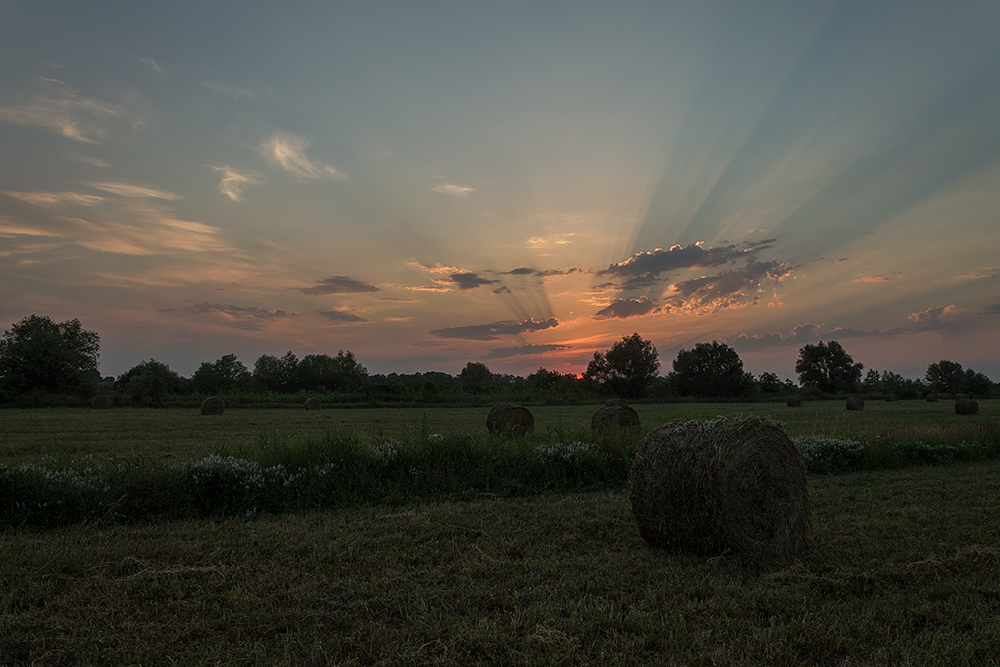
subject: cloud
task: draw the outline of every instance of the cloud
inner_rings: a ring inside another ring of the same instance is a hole
[[[95,144],[106,137],[106,123],[113,121],[126,121],[135,126],[141,125],[137,114],[123,105],[83,96],[60,80],[48,78],[37,78],[33,93],[19,105],[0,107],[0,121],[22,125],[40,127],[78,142]]]
[[[908,318],[912,322],[921,327],[952,322],[966,315],[953,304],[947,306],[935,307],[916,313],[911,313]]]
[[[149,67],[155,72],[160,75],[165,75],[166,74],[162,67],[151,58],[145,57],[137,58],[136,62],[145,65]]]
[[[183,312],[198,314],[208,314],[221,315],[228,324],[240,329],[259,330],[272,323],[286,321],[291,318],[297,317],[298,313],[276,309],[270,310],[253,307],[245,307],[226,304],[216,304],[204,302],[184,309]],[[174,309],[165,309],[160,312],[169,312]]]
[[[360,323],[366,323],[370,321],[346,311],[334,310],[330,311],[320,311],[320,314],[328,319],[329,323],[333,325],[342,325]]]
[[[549,318],[540,322],[530,318],[522,321],[503,321],[480,325],[449,327],[430,331],[429,333],[440,338],[482,341],[495,340],[504,335],[512,335],[538,331],[556,327],[560,324],[556,318]]]
[[[781,264],[774,262],[760,263],[751,259],[743,269],[728,271],[712,276],[685,281],[672,286],[674,295],[669,298],[664,306],[664,311],[668,313],[681,311],[696,314],[711,314],[724,309],[740,307],[759,303],[759,290],[766,283],[772,282],[777,283],[790,274],[793,268],[791,264]]]
[[[66,205],[93,206],[97,205],[105,200],[102,196],[71,192],[20,192],[4,191],[3,194],[34,205],[50,208]]]
[[[979,314],[984,315],[995,315],[1000,314],[1000,303],[996,303],[985,307]]]
[[[484,285],[489,285],[496,284],[500,281],[486,279],[481,277],[477,274],[472,272],[460,272],[449,275],[449,281],[457,285],[460,289],[465,290],[475,289]]]
[[[641,297],[637,299],[615,299],[606,307],[596,313],[592,317],[597,320],[620,319],[627,319],[644,316],[653,313],[660,312],[660,307],[656,302],[645,297]]]
[[[578,268],[563,269],[541,270],[526,267],[522,267],[513,270],[501,273],[501,275],[524,276],[530,276],[543,278],[548,277],[560,277],[583,271]]]
[[[573,349],[569,345],[549,344],[525,344],[527,345],[494,349],[486,355],[481,358],[486,359],[497,359],[515,356],[533,356],[559,350]]]
[[[476,188],[467,186],[462,186],[454,184],[442,184],[432,188],[432,191],[457,197],[465,197],[476,191]]]
[[[900,278],[905,274],[899,272],[895,272],[890,274],[885,274],[874,276],[870,276],[858,278],[855,282],[869,283],[874,282],[890,282]]]
[[[256,172],[251,170],[243,172],[240,172],[228,166],[213,166],[209,165],[210,168],[221,174],[221,179],[218,187],[221,192],[235,202],[239,201],[243,191],[249,185],[259,184],[261,181],[260,175]]]
[[[530,247],[539,248],[548,245],[562,245],[572,243],[571,238],[575,236],[575,233],[559,233],[547,237],[537,236],[529,238],[527,242]]]
[[[305,139],[292,133],[279,131],[274,133],[260,144],[259,149],[264,156],[299,178],[307,180],[315,180],[323,178],[342,180],[347,178],[346,174],[329,165],[314,161],[306,155],[305,151],[309,144]]]
[[[820,332],[823,325],[809,324],[804,324],[794,327],[788,336],[775,332],[770,332],[750,335],[742,332],[734,338],[724,341],[740,352],[766,349],[791,345],[802,345],[820,340]]]
[[[319,281],[316,286],[305,288],[294,288],[303,293],[311,295],[377,292],[381,290],[377,287],[361,282],[345,276],[333,276]]]
[[[748,246],[729,245],[725,246],[705,248],[699,242],[685,247],[676,245],[665,251],[658,248],[650,252],[639,252],[622,262],[610,264],[607,268],[597,272],[600,276],[608,275],[628,278],[643,277],[657,277],[664,273],[681,269],[714,267],[734,262],[745,257],[753,249]]]
[[[180,196],[160,189],[152,186],[113,182],[89,182],[85,184],[95,189],[124,197],[133,198],[153,198],[173,201],[180,199]]]

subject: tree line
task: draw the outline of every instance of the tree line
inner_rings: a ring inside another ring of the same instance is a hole
[[[292,395],[305,393],[355,395],[369,402],[413,401],[434,402],[518,391],[528,397],[585,399],[599,395],[669,400],[673,398],[732,399],[776,398],[805,391],[817,396],[850,393],[882,394],[914,399],[930,392],[949,394],[969,393],[983,398],[1000,391],[1000,387],[983,374],[946,359],[929,365],[923,380],[908,379],[890,371],[864,370],[836,340],[802,346],[795,367],[799,384],[767,372],[755,376],[746,370],[735,349],[716,340],[678,351],[670,372],[661,375],[658,354],[653,344],[636,333],[622,338],[604,352],[596,352],[581,377],[541,368],[526,377],[494,373],[483,363],[469,361],[458,376],[437,372],[405,374],[371,375],[351,351],[339,351],[336,355],[312,354],[299,359],[291,350],[283,356],[261,355],[249,369],[233,353],[203,364],[187,379],[155,359],[141,362],[116,378],[99,376],[99,334],[85,330],[77,319],[57,323],[45,316],[31,315],[16,323],[0,337],[0,401],[9,404],[45,404],[45,397],[68,396],[86,400],[98,394],[113,396],[120,405],[157,405],[175,396],[234,394]]]

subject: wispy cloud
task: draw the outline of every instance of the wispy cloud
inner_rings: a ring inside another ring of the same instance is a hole
[[[434,187],[431,189],[435,192],[457,197],[465,197],[475,192],[477,188],[468,186],[463,186],[455,184],[442,184]]]
[[[366,323],[370,321],[346,311],[335,310],[329,311],[321,311],[320,314],[326,318],[331,325],[340,325],[362,323]]]
[[[243,191],[247,186],[261,183],[261,178],[259,174],[252,170],[242,171],[238,171],[228,166],[215,166],[209,165],[210,168],[221,174],[221,179],[218,187],[220,192],[236,203],[239,201]]]
[[[486,359],[495,359],[506,358],[516,356],[533,356],[555,351],[572,349],[572,346],[556,344],[526,344],[526,345],[494,349],[486,355],[481,358]]]
[[[904,274],[900,272],[894,272],[894,273],[871,276],[867,276],[856,279],[855,282],[868,283],[888,283],[901,278]]]
[[[180,199],[179,195],[162,190],[153,186],[114,182],[89,182],[85,184],[89,187],[123,197],[136,198],[153,198],[171,201]]]
[[[549,245],[563,245],[571,243],[575,233],[561,233],[548,236],[535,236],[528,239],[527,244],[534,248],[540,248]]]
[[[260,330],[269,324],[286,321],[294,317],[298,317],[298,313],[285,311],[280,309],[265,309],[254,307],[247,307],[225,304],[203,302],[181,310],[186,313],[216,315],[221,316],[224,322],[239,329]],[[160,312],[170,312],[176,309],[164,309]]]
[[[78,142],[95,144],[106,137],[106,124],[112,121],[125,121],[135,126],[142,124],[136,113],[124,105],[84,96],[59,79],[39,78],[32,93],[20,103],[9,106],[0,107],[0,121],[22,125],[40,127]]]
[[[307,180],[314,180],[325,178],[344,180],[347,175],[332,166],[314,160],[307,156],[305,152],[310,143],[303,138],[291,132],[279,132],[274,133],[260,144],[259,149],[264,156],[299,178]]]
[[[663,309],[665,313],[679,312],[699,315],[712,314],[724,309],[736,308],[759,303],[759,295],[764,285],[779,282],[793,271],[792,265],[773,262],[762,263],[750,260],[744,268],[728,271],[715,275],[681,282],[672,287],[674,294],[667,299]]]
[[[540,322],[530,318],[522,321],[502,321],[481,325],[450,327],[429,331],[432,335],[442,338],[481,341],[495,340],[504,335],[513,335],[544,330],[558,326],[560,322],[555,318],[549,318]]]
[[[646,297],[641,297],[637,299],[615,299],[606,307],[596,313],[592,317],[597,320],[619,319],[624,320],[656,313],[660,311],[660,307],[656,302]]]
[[[166,76],[166,73],[162,67],[154,60],[148,57],[137,58],[135,62],[149,67],[156,73],[162,76]]]
[[[497,284],[499,281],[484,278],[473,272],[461,272],[459,273],[454,273],[449,276],[449,281],[455,284],[462,290],[468,290],[475,289],[481,286]]]
[[[20,192],[4,191],[3,194],[28,203],[49,208],[67,205],[94,206],[103,202],[104,198],[100,196],[74,192]]]
[[[332,276],[319,281],[315,286],[304,288],[293,288],[304,294],[315,295],[339,294],[375,292],[382,291],[378,287],[344,276]]]

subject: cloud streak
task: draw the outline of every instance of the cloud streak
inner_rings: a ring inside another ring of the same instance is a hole
[[[313,295],[343,294],[375,292],[382,291],[378,287],[344,276],[331,276],[320,281],[314,286],[306,288],[294,288],[304,294]]]
[[[309,144],[304,138],[293,133],[280,131],[274,133],[260,144],[259,149],[264,156],[295,176],[304,180],[332,179],[337,180],[345,180],[348,176],[334,167],[314,160],[305,154]]]
[[[242,171],[238,171],[228,166],[210,166],[209,167],[221,175],[220,182],[218,187],[221,193],[234,202],[239,202],[243,192],[247,187],[261,182],[261,178],[259,174],[252,170]]]
[[[0,107],[0,121],[21,125],[40,127],[80,143],[97,144],[106,137],[106,124],[113,121],[126,121],[135,126],[141,125],[138,115],[123,105],[93,98],[85,97],[62,81],[50,78],[38,78],[33,93],[20,104]]]
[[[430,334],[440,338],[479,341],[487,341],[496,340],[505,335],[514,335],[538,331],[553,328],[559,325],[559,321],[555,317],[540,321],[530,318],[522,321],[502,321],[481,325],[449,327],[430,331]]]

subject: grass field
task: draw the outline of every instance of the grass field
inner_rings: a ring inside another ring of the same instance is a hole
[[[277,435],[296,438],[321,437],[330,430],[355,432],[369,437],[406,438],[422,432],[439,433],[467,432],[476,436],[486,436],[485,420],[490,408],[428,408],[327,409],[316,411],[284,409],[231,409],[221,416],[203,417],[197,409],[161,409],[125,408],[99,411],[84,409],[34,409],[0,410],[0,463],[38,462],[44,457],[128,457],[191,458],[215,452],[257,445],[262,438]],[[645,432],[668,421],[755,414],[767,415],[785,424],[790,436],[821,434],[837,437],[859,437],[885,427],[902,425],[946,428],[975,421],[1000,421],[1000,400],[979,400],[980,414],[974,417],[955,415],[952,401],[929,403],[925,401],[867,402],[865,410],[848,412],[841,401],[808,401],[800,408],[789,408],[783,403],[676,403],[635,405]],[[551,435],[588,429],[596,405],[531,407],[539,435]]]
[[[809,476],[814,528],[812,550],[792,567],[747,569],[733,561],[660,553],[647,548],[634,526],[625,489],[395,505],[365,505],[328,511],[119,525],[75,525],[46,529],[12,529],[0,532],[0,665],[471,665],[999,665],[1000,656],[1000,460],[900,470]],[[380,438],[467,431],[484,438],[485,409],[348,411],[231,411],[215,419],[176,411],[0,411],[0,445],[5,462],[28,463],[41,457],[192,457],[288,433],[318,436],[331,429],[354,429]],[[867,404],[864,412],[847,413],[841,403],[814,403],[795,410],[778,404],[638,405],[644,431],[670,419],[764,412],[786,423],[790,434],[860,437],[886,426],[947,429],[971,419],[954,416],[950,402]],[[537,430],[558,436],[588,422],[594,406],[534,408]],[[996,401],[980,401],[979,422],[998,419]]]

